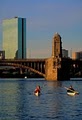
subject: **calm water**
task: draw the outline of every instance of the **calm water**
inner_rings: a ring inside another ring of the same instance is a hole
[[[42,79],[0,79],[0,120],[82,120],[82,81],[68,81],[52,82],[46,81]],[[76,96],[68,96],[66,93],[66,89],[64,88],[65,86],[67,87],[71,85],[69,84],[73,85],[76,90],[80,92],[80,94]],[[41,86],[41,96],[37,97],[33,95],[33,92],[37,84]]]

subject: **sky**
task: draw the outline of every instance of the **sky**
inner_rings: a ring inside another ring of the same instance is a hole
[[[78,51],[82,51],[82,0],[0,0],[0,51],[2,48],[2,20],[12,18],[16,16],[26,18],[26,27],[27,33],[26,31],[27,49],[27,57],[30,58],[46,58],[51,57],[52,49],[52,40],[55,33],[58,32],[62,38],[62,47],[63,49],[67,49],[69,52],[70,55],[72,50],[72,52]]]

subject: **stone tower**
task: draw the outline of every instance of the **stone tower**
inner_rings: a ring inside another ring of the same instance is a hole
[[[57,33],[56,33],[53,38],[52,45],[52,56],[46,60],[45,71],[45,79],[48,80],[60,80],[61,78],[61,67],[62,53],[62,47],[61,36]]]
[[[62,58],[62,47],[61,36],[57,33],[56,32],[53,38],[52,45],[52,57],[55,58]]]

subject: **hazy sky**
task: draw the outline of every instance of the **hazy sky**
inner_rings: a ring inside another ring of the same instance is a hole
[[[4,19],[11,18],[16,16],[21,17],[23,17],[27,19],[27,47],[28,55],[26,56],[33,58],[37,58],[41,57],[44,58],[49,57],[51,56],[52,46],[52,39],[55,33],[57,32],[61,35],[62,39],[62,45],[64,49],[68,49],[70,51],[72,48],[72,51],[82,51],[82,0],[0,0],[0,48],[1,50],[2,30],[1,26],[3,18]]]

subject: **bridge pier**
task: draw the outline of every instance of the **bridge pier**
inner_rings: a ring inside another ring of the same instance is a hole
[[[51,80],[57,80],[55,81],[60,80],[61,76],[60,75],[60,68],[58,68],[57,63],[57,59],[54,59],[52,56],[50,59],[49,57],[46,61],[45,66],[45,79],[50,81]]]

